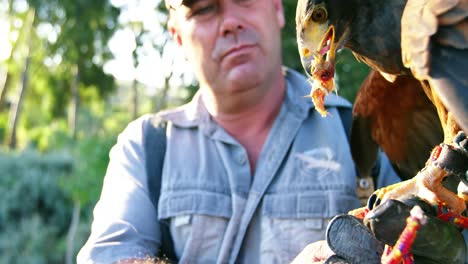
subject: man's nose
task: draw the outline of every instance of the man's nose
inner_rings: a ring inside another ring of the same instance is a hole
[[[223,19],[222,24],[220,28],[220,33],[222,36],[226,36],[229,34],[236,34],[244,29],[244,22],[242,18],[241,19],[242,14],[238,11],[236,6],[232,5],[229,5],[225,7],[223,14]]]

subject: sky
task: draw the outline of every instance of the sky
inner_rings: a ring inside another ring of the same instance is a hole
[[[7,39],[3,37],[1,38],[0,39],[0,61],[4,61],[9,58],[11,51],[11,46],[7,40]],[[8,36],[9,32],[9,26],[6,20],[2,18],[0,18],[0,36]]]
[[[10,27],[8,17],[6,16],[9,4],[8,1],[0,1],[0,62],[7,60],[10,56],[11,51],[12,47],[7,36],[10,36],[14,40],[19,36],[16,34],[10,34]],[[26,0],[16,0],[12,3],[14,3],[14,8],[20,12],[26,11],[28,7]],[[19,23],[17,20],[13,23]]]

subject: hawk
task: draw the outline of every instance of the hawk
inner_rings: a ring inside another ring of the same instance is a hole
[[[326,116],[327,112],[323,105],[324,96],[334,90],[335,57],[338,50],[344,48],[350,49],[358,60],[365,63],[391,83],[397,84],[403,78],[413,79],[413,86],[421,91],[415,94],[413,89],[406,89],[408,93],[394,93],[393,97],[389,96],[379,105],[393,105],[394,111],[381,111],[385,122],[392,122],[402,106],[403,102],[416,104],[421,101],[418,97],[427,97],[435,108],[443,134],[441,145],[436,145],[425,166],[413,177],[403,182],[378,190],[374,193],[378,200],[401,198],[406,195],[417,195],[434,204],[442,203],[459,214],[466,209],[463,194],[456,195],[443,187],[442,182],[447,175],[455,174],[467,185],[468,155],[466,149],[460,146],[460,142],[466,142],[465,134],[468,130],[468,0],[349,0],[345,1],[333,0],[299,0],[296,12],[296,23],[298,47],[303,67],[313,80],[313,84],[310,96],[314,102],[317,110],[322,116]],[[355,108],[363,107],[358,104],[379,104],[369,100],[380,100],[380,95],[355,102]],[[391,138],[396,130],[382,130],[378,132],[372,131],[369,135],[380,133],[381,138]],[[417,106],[405,105],[411,109]],[[382,146],[382,142],[373,138]],[[378,95],[380,90],[374,89]],[[372,130],[372,125],[366,125]]]

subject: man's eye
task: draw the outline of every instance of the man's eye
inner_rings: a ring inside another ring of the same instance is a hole
[[[193,8],[193,10],[190,14],[190,17],[202,16],[205,15],[210,14],[216,11],[217,6],[214,4],[209,4],[202,6]]]
[[[253,3],[255,3],[256,0],[237,0],[236,2],[241,5],[249,5]]]

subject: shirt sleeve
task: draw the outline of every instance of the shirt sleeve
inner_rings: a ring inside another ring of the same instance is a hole
[[[151,201],[148,190],[145,163],[145,156],[143,146],[143,128],[148,119],[146,115],[129,124],[125,130],[119,135],[117,142],[110,151],[110,160],[104,180],[101,196],[94,209],[91,233],[85,245],[81,249],[77,257],[77,263],[113,263],[121,259],[154,257],[160,246],[161,236],[157,214],[157,210]]]
[[[394,170],[390,162],[390,161],[384,152],[380,151],[379,150],[379,155],[378,159],[379,165],[379,173],[377,179],[377,188],[380,188],[400,182],[401,180],[398,175]]]

